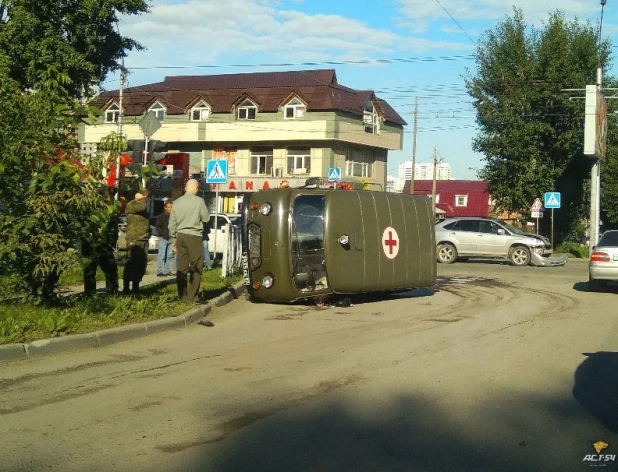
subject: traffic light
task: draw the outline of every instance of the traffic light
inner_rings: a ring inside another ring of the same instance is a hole
[[[127,141],[128,152],[132,158],[134,162],[142,162],[145,143],[145,140],[136,140],[132,139]]]
[[[167,142],[156,140],[148,140],[148,156],[147,161],[151,163],[164,158],[166,154],[165,149],[167,145]],[[145,148],[145,140],[132,139],[127,141],[128,152],[135,162],[143,162],[143,156]]]
[[[167,147],[167,142],[162,141],[158,140],[150,140],[148,144],[148,162],[155,162],[159,160],[164,158],[166,154],[165,148]]]

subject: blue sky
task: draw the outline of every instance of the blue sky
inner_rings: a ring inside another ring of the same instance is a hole
[[[560,10],[569,19],[590,20],[595,26],[600,18],[600,0],[374,0],[367,2],[355,0],[153,0],[151,14],[122,19],[119,26],[122,34],[135,38],[146,47],[145,51],[130,53],[124,64],[130,71],[128,86],[134,86],[161,81],[168,75],[198,75],[323,68],[335,68],[340,84],[357,89],[370,89],[389,102],[409,124],[405,130],[403,151],[389,152],[388,172],[396,175],[398,164],[412,157],[414,98],[419,100],[416,162],[430,162],[435,145],[442,160],[451,164],[454,178],[472,180],[483,165],[482,156],[472,151],[471,142],[476,133],[475,114],[465,90],[463,76],[475,67],[472,59],[475,43],[485,31],[492,28],[516,7],[521,8],[528,23],[539,25],[555,10]],[[610,0],[605,7],[603,22],[603,38],[613,38],[618,32],[618,2]],[[104,85],[109,90],[118,89],[118,76],[109,76]],[[604,73],[616,76],[618,71],[616,65]]]

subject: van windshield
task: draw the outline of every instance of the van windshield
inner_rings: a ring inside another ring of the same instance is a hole
[[[324,252],[324,227],[325,195],[299,195],[294,201],[292,215],[292,249],[293,275],[297,288],[302,291],[313,291],[322,290],[328,287],[326,276],[326,270]]]

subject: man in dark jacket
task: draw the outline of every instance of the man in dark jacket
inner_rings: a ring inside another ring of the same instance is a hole
[[[150,236],[150,227],[147,209],[147,201],[149,197],[149,191],[145,188],[141,188],[135,195],[135,199],[131,201],[126,205],[125,212],[127,219],[126,244],[129,256],[124,268],[123,283],[123,293],[128,294],[132,292],[135,294],[139,292],[139,285],[146,271],[148,251],[148,243]]]
[[[109,206],[105,225],[92,233],[90,238],[82,241],[81,245],[83,262],[84,293],[87,295],[92,295],[96,293],[96,277],[97,267],[100,267],[105,275],[106,292],[109,296],[118,293],[118,272],[114,252],[118,236],[118,225],[117,208]],[[111,197],[112,189],[103,188],[102,191],[103,197],[107,202],[111,202]]]
[[[165,203],[163,213],[159,214],[156,220],[155,229],[159,237],[158,253],[157,260],[157,276],[161,277],[170,275],[176,271],[175,265],[175,255],[172,249],[172,245],[170,239],[168,226],[173,204],[171,200]]]

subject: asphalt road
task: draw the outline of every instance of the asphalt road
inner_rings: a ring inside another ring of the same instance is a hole
[[[418,290],[392,296],[355,298],[351,307],[320,309],[314,306],[252,304],[241,298],[211,313],[215,328],[196,325],[98,349],[0,365],[0,471],[290,471],[294,470],[415,471],[550,471],[591,470],[584,456],[597,453],[591,444],[602,440],[607,446],[601,454],[618,454],[618,288],[602,294],[586,292],[587,262],[571,260],[565,268],[516,268],[507,264],[474,262],[439,265],[439,283],[436,291]],[[618,460],[604,469],[615,470]]]

